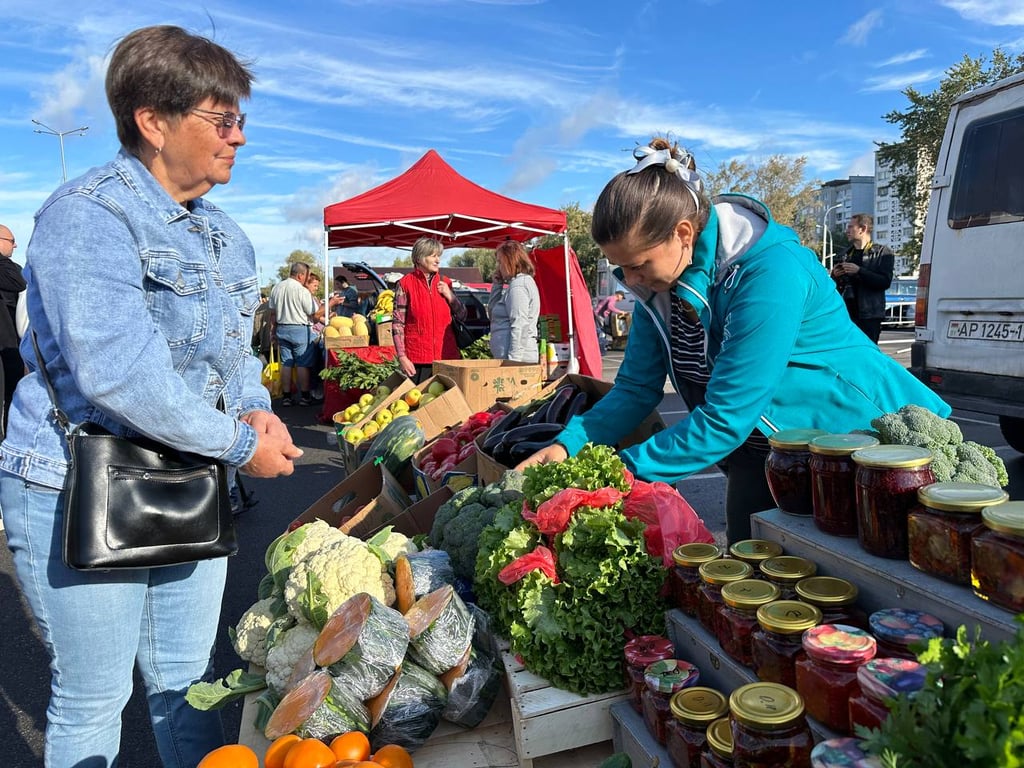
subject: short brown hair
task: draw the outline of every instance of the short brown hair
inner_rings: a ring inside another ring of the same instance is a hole
[[[499,266],[508,268],[501,271],[508,277],[513,277],[519,274],[526,274],[531,276],[535,275],[535,267],[524,246],[519,241],[507,240],[496,248],[495,253]]]
[[[869,234],[873,232],[873,216],[866,213],[859,213],[851,216],[850,223],[865,228]]]
[[[137,155],[142,150],[142,138],[135,121],[135,110],[148,106],[165,117],[183,117],[204,100],[210,98],[220,102],[236,104],[250,96],[253,76],[246,64],[241,62],[228,50],[206,38],[194,35],[179,27],[160,24],[132,31],[118,43],[112,55],[105,82],[108,102],[114,117],[120,142],[130,152]]]

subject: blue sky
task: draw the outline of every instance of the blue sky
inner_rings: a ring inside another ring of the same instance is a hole
[[[102,87],[107,59],[115,41],[136,27],[167,22],[206,35],[252,61],[258,81],[248,104],[247,138],[231,183],[209,194],[249,232],[266,281],[295,247],[321,252],[323,205],[351,197],[403,171],[431,147],[475,183],[528,202],[555,207],[576,201],[587,210],[608,178],[632,164],[629,152],[637,141],[666,131],[693,151],[700,167],[714,168],[734,158],[754,161],[777,153],[808,158],[809,179],[825,180],[872,172],[873,142],[899,137],[882,115],[907,104],[899,90],[911,85],[930,92],[947,68],[966,55],[988,55],[997,45],[1014,54],[1024,49],[1024,0],[882,0],[878,2],[766,2],[703,0],[326,0],[223,0],[208,4],[154,0],[140,5],[90,0],[3,0],[0,9],[0,216],[20,240],[15,259],[23,263],[34,212],[62,179],[58,138],[34,133],[33,118],[60,132],[87,125],[86,135],[64,137],[69,178],[111,158],[119,148]],[[389,265],[394,252],[332,252]]]

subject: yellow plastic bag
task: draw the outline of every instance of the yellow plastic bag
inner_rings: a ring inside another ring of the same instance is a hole
[[[281,365],[279,357],[279,351],[276,344],[272,344],[270,350],[268,363],[264,368],[262,374],[262,383],[269,391],[272,398],[278,398],[282,396],[283,390],[281,371]]]

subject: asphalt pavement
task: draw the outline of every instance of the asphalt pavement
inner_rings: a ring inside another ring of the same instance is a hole
[[[304,453],[292,476],[269,480],[246,480],[247,486],[257,498],[257,505],[237,518],[240,550],[231,560],[221,616],[221,629],[215,655],[216,675],[221,676],[242,665],[228,642],[227,630],[255,600],[257,586],[264,572],[263,555],[266,546],[301,512],[343,478],[343,470],[331,427],[318,423],[319,409],[296,406],[279,411]],[[46,653],[14,579],[10,554],[5,545],[0,548],[0,733],[7,734],[0,746],[0,768],[31,768],[42,765],[42,742],[49,683]],[[120,768],[155,768],[159,763],[143,696],[137,691],[124,711]],[[718,538],[724,539],[724,477],[715,468],[683,480],[677,487]],[[1006,462],[1011,479],[1010,498],[1024,498],[1024,457],[1007,447],[992,416],[957,411],[954,415],[968,438],[994,447]],[[881,342],[882,350],[907,366],[912,331],[885,331]],[[659,411],[668,425],[687,414],[681,398],[668,387]],[[241,716],[240,703],[222,711],[228,737],[237,735]],[[605,355],[603,378],[612,381],[622,359],[622,351]]]

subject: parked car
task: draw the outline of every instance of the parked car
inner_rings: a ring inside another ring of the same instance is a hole
[[[467,310],[465,322],[468,329],[479,339],[490,332],[490,322],[487,310],[487,303],[490,291],[472,287],[456,282],[454,286],[456,295],[465,306]]]

